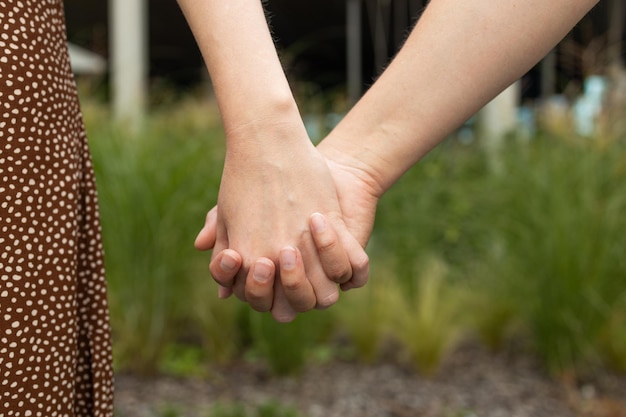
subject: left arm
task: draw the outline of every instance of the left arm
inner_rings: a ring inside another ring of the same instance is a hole
[[[214,255],[228,248],[241,254],[243,267],[238,274],[233,289],[240,298],[250,301],[254,308],[264,311],[270,309],[278,320],[289,321],[295,314],[280,295],[275,303],[267,302],[267,293],[272,281],[254,273],[250,267],[257,258],[264,257],[278,265],[280,250],[285,247],[294,247],[300,255],[310,284],[298,281],[295,293],[307,295],[294,304],[303,311],[315,306],[327,307],[338,299],[337,285],[326,277],[309,231],[307,220],[313,212],[320,211],[330,220],[347,250],[346,257],[360,264],[366,255],[344,226],[332,178],[325,161],[310,142],[277,55],[265,18],[260,0],[178,0],[194,34],[212,79],[226,135],[226,156],[218,200]],[[347,268],[336,278],[342,282],[351,277],[350,263],[346,261]],[[276,281],[277,294],[283,293],[280,281]],[[228,287],[232,282],[225,279],[220,283]],[[255,282],[252,286],[245,286],[246,279]],[[212,261],[212,272],[217,272]],[[260,297],[256,289],[262,290]]]

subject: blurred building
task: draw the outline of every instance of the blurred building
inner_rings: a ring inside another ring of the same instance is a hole
[[[324,89],[344,85],[346,81],[346,0],[318,0],[314,1],[266,0],[270,21],[287,70],[291,76],[311,81]],[[622,43],[625,19],[623,0],[607,0],[600,3],[557,50],[553,57],[551,78],[544,75],[542,87],[541,67],[534,68],[524,80],[522,90],[524,96],[535,97],[546,91],[564,89],[570,80],[579,80],[611,57],[624,56]],[[206,79],[201,57],[176,1],[148,0],[150,78],[167,84],[189,86]],[[427,0],[361,0],[362,65],[361,70],[363,87],[367,86],[394,53],[425,6]],[[69,40],[106,58],[108,54],[107,2],[86,2],[78,0],[65,0]]]

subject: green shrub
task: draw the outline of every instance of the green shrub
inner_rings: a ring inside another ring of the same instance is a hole
[[[279,323],[274,320],[269,313],[261,314],[250,309],[250,323],[252,339],[252,349],[265,360],[274,374],[281,375],[296,374],[300,372],[312,357],[313,353],[318,345],[327,341],[331,333],[328,311],[314,311],[299,315],[292,323]]]
[[[601,339],[600,343],[602,351],[602,355],[605,359],[606,364],[621,372],[626,372],[626,294],[614,307],[604,328],[601,334]]]
[[[469,298],[467,309],[472,312],[467,318],[469,322],[468,329],[474,331],[478,334],[479,340],[488,348],[493,351],[499,351],[503,346],[509,337],[513,336],[519,317],[515,309],[515,304],[506,294],[493,291],[490,286],[472,286],[473,292]]]
[[[246,314],[247,306],[235,298],[224,300],[217,300],[217,284],[211,282],[208,286],[206,282],[199,284],[193,289],[187,314],[194,327],[193,331],[211,362],[221,365],[226,365],[236,358],[242,352],[245,329],[239,326],[241,316]],[[212,280],[205,272],[205,281]],[[204,275],[198,272],[198,276]]]
[[[571,368],[584,361],[597,355],[599,332],[606,324],[613,305],[624,290],[625,263],[623,255],[626,251],[626,194],[624,186],[626,175],[619,170],[624,153],[619,146],[603,150],[596,147],[593,141],[582,142],[558,140],[551,138],[538,141],[522,149],[511,146],[506,157],[505,173],[490,184],[494,193],[501,200],[488,214],[501,236],[503,255],[495,268],[502,274],[509,274],[505,282],[512,286],[507,292],[515,295],[516,308],[533,331],[534,343],[550,368],[557,371]]]
[[[208,417],[301,417],[302,415],[293,407],[284,405],[279,402],[274,400],[270,400],[257,406],[245,406],[241,403],[237,402],[233,403],[219,402],[215,404],[209,412]]]
[[[480,215],[486,200],[485,182],[489,179],[486,158],[480,149],[475,146],[462,146],[452,142],[443,144],[406,173],[383,197],[380,202],[370,251],[376,256],[393,259],[397,267],[396,274],[406,291],[413,291],[421,266],[414,261],[424,253],[436,253],[451,269],[451,275],[456,276],[459,269],[465,270],[468,261],[474,260],[483,253],[488,244],[485,226]]]
[[[288,406],[283,405],[276,401],[270,401],[260,405],[257,409],[257,417],[297,417],[301,415],[295,408]]]
[[[153,370],[166,368],[181,373],[192,372],[195,361],[225,363],[250,350],[265,360],[276,374],[298,372],[319,352],[333,352],[332,346],[320,349],[336,332],[348,335],[360,361],[376,361],[381,343],[392,333],[410,353],[417,368],[431,373],[464,330],[476,329],[485,343],[496,349],[513,329],[522,329],[552,370],[569,369],[584,361],[600,358],[620,368],[625,361],[623,296],[626,271],[626,154],[623,143],[613,140],[545,137],[523,144],[508,141],[502,146],[500,171],[491,171],[481,146],[446,142],[409,171],[381,200],[370,247],[372,274],[369,286],[344,295],[335,308],[301,315],[291,325],[277,324],[266,314],[255,313],[238,300],[218,301],[207,268],[209,255],[195,252],[192,242],[216,199],[225,147],[217,109],[213,104],[196,100],[155,111],[135,134],[113,124],[103,107],[86,101],[83,106],[98,182],[117,369]],[[200,358],[175,350],[182,345],[207,352]]]
[[[177,337],[177,324],[189,317],[189,304],[196,287],[206,285],[208,273],[198,276],[198,264],[208,257],[197,254],[193,247],[193,241],[203,222],[206,211],[214,204],[221,172],[219,134],[215,128],[202,131],[187,128],[183,123],[168,123],[159,115],[154,115],[141,132],[134,134],[110,124],[101,112],[97,117],[86,114],[87,127],[96,171],[99,194],[108,281],[110,289],[110,305],[117,364],[144,371],[154,369],[166,345]]]
[[[397,292],[397,298],[393,301],[391,310],[394,314],[391,320],[392,328],[391,333],[398,340],[408,353],[409,359],[416,369],[425,374],[432,374],[436,372],[441,362],[460,339],[462,327],[460,322],[464,312],[459,291],[451,286],[447,279],[446,265],[437,257],[423,258],[421,264],[423,269],[422,273],[416,277],[416,286],[413,293],[405,293]]]
[[[159,371],[164,374],[179,377],[191,377],[202,378],[208,376],[208,361],[207,352],[203,347],[194,345],[187,345],[175,343],[169,343],[166,347],[159,362]]]
[[[240,403],[228,404],[222,402],[218,402],[213,406],[208,415],[210,417],[247,417],[248,414],[244,405]]]
[[[342,294],[342,298],[335,310],[340,331],[348,336],[351,347],[355,352],[356,359],[364,363],[373,363],[378,359],[382,343],[389,337],[389,317],[393,315],[394,305],[388,301],[394,301],[396,292],[400,290],[398,281],[395,277],[380,266],[384,261],[380,258],[372,267],[371,274],[372,278],[365,287]]]

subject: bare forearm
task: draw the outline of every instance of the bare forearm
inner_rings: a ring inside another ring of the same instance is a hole
[[[276,52],[264,14],[261,0],[178,0],[201,51],[212,80],[226,132],[258,127],[279,122],[287,115],[290,119],[298,116],[297,107]],[[239,137],[235,134],[228,137]]]
[[[598,0],[473,0],[432,0],[402,49],[387,69],[321,146],[338,161],[365,170],[382,194],[410,167],[485,104],[532,67],[596,4]]]

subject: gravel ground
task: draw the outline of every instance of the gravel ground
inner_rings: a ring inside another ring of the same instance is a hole
[[[387,363],[368,366],[353,363],[337,362],[310,367],[297,377],[271,377],[257,366],[238,365],[214,371],[211,377],[205,380],[179,379],[168,377],[142,378],[130,375],[116,375],[116,417],[209,417],[209,410],[216,401],[229,401],[255,405],[275,400],[298,409],[305,417],[626,417],[626,376],[598,372],[582,381],[564,377],[557,380],[548,377],[539,365],[529,357],[504,353],[492,354],[476,347],[468,346],[451,355],[436,376],[424,377],[400,365]]]

